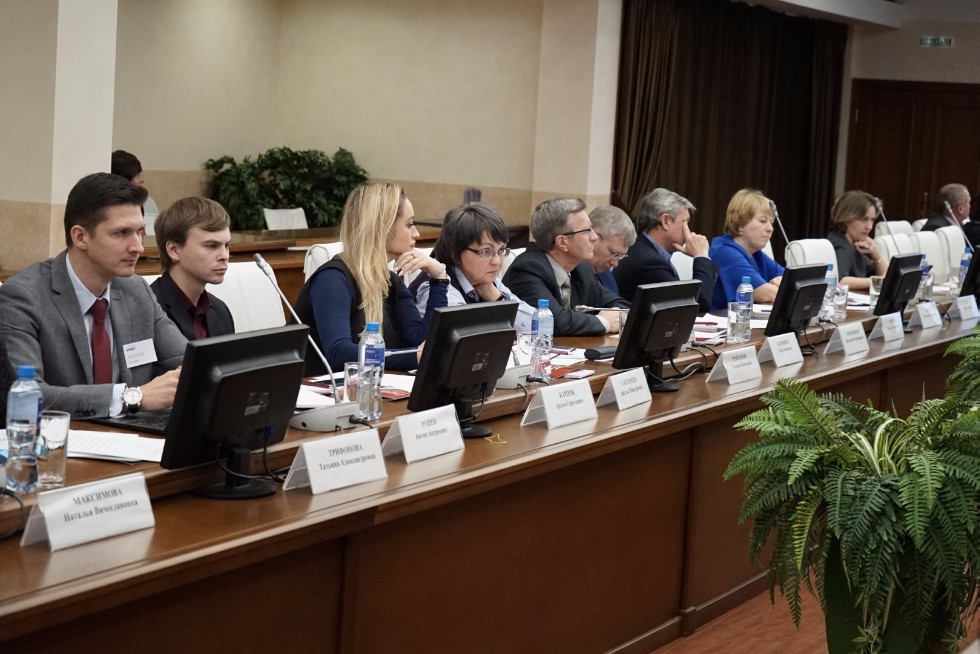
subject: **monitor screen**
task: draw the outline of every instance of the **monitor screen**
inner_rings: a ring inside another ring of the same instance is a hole
[[[881,316],[897,312],[902,313],[911,299],[916,295],[922,275],[922,255],[918,253],[913,254],[895,255],[891,258],[874,311],[874,315]]]
[[[690,340],[699,309],[697,300],[701,282],[694,280],[640,285],[635,291],[630,310],[613,361],[613,368],[626,369],[645,366],[651,391],[677,391],[677,386],[664,380],[662,371],[663,363],[678,355],[682,346]]]
[[[308,327],[304,325],[292,325],[279,328],[253,331],[192,341],[187,345],[170,420],[167,426],[161,466],[170,469],[219,461],[227,457],[226,482],[200,491],[207,496],[231,499],[261,496],[273,493],[276,487],[272,482],[247,478],[250,472],[250,451],[281,441],[294,410],[303,374]]]
[[[974,255],[971,259],[970,265],[966,272],[960,292],[960,296],[973,295],[977,296],[978,301],[980,301],[980,265],[977,261],[979,257]]]
[[[789,333],[799,333],[807,326],[811,319],[818,316],[827,287],[826,280],[827,266],[823,264],[811,264],[786,268],[777,292],[764,334],[768,337]]]
[[[473,424],[472,403],[490,396],[497,380],[503,375],[512,351],[516,333],[513,326],[519,304],[515,301],[500,301],[439,308],[435,310],[407,408],[412,411],[422,411],[450,404],[455,405],[464,438],[480,438],[490,435],[491,430]]]

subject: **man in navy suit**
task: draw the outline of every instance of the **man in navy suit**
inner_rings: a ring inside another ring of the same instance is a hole
[[[971,247],[980,247],[980,224],[970,221],[971,205],[971,194],[963,184],[953,183],[942,186],[937,196],[937,213],[931,217],[922,227],[922,231],[933,231],[946,226],[960,226]]]
[[[678,194],[663,188],[656,188],[641,199],[633,213],[639,235],[635,243],[628,251],[628,257],[614,271],[621,295],[631,297],[638,285],[679,280],[678,274],[671,261],[671,256],[675,251],[693,257],[693,279],[702,281],[698,301],[701,312],[707,312],[710,306],[712,294],[718,274],[718,266],[708,258],[709,244],[707,238],[691,231],[689,225],[691,214],[695,209],[692,203]]]
[[[230,240],[230,218],[222,206],[213,200],[197,197],[190,197],[176,201],[155,220],[155,234],[159,248],[162,274],[151,286],[162,308],[188,340],[231,334],[235,331],[233,318],[226,304],[205,290],[206,284],[221,284],[228,269]]]
[[[621,209],[608,205],[595,207],[589,214],[593,228],[598,238],[594,245],[594,252],[590,262],[596,277],[600,284],[619,295],[619,289],[613,271],[627,255],[627,250],[636,242],[636,231],[631,218]]]

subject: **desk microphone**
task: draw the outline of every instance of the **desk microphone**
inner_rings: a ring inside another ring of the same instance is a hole
[[[895,250],[897,254],[902,254],[897,241],[891,229],[887,219],[884,213],[882,200],[878,197],[874,195],[873,199],[873,203],[879,215],[882,219],[887,235],[891,238]]]
[[[944,206],[949,218],[958,226],[963,235],[966,244],[972,253],[975,251],[972,243],[967,236],[963,227],[959,220],[957,220],[950,204],[949,201],[944,200]]]
[[[320,349],[313,340],[312,335],[308,334],[308,342],[328,372],[333,393],[334,406],[317,408],[297,414],[290,422],[290,426],[316,431],[332,431],[337,428],[350,427],[350,423],[341,419],[356,414],[355,402],[340,402],[337,385],[332,368]],[[270,281],[297,324],[304,324],[300,319],[279,286],[272,269],[260,253],[254,253],[253,259],[258,267],[267,277]]]
[[[788,247],[790,242],[784,228],[779,216],[778,212],[777,207],[774,201],[770,199],[769,202],[769,206],[773,215],[774,219],[776,223],[779,227],[785,242]]]

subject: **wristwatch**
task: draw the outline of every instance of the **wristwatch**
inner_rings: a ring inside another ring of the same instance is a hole
[[[141,389],[138,387],[126,387],[122,393],[123,407],[124,411],[131,414],[139,411],[143,396]]]

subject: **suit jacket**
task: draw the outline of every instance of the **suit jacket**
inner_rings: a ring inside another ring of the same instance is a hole
[[[169,275],[163,274],[150,285],[161,307],[166,314],[188,340],[192,340],[196,338],[191,318],[185,306],[181,291]],[[213,295],[208,293],[212,305],[206,316],[206,323],[209,337],[231,334],[235,333],[234,321],[231,312],[225,303]]]
[[[605,327],[597,316],[565,309],[560,302],[560,290],[551,264],[545,252],[531,244],[514,261],[504,275],[504,283],[521,299],[533,307],[537,306],[538,299],[548,299],[555,321],[555,336],[599,335],[605,333]],[[629,308],[629,303],[597,282],[589,262],[582,262],[571,273],[571,306],[582,304],[597,307],[610,307]]]
[[[620,262],[614,272],[622,296],[628,299],[632,298],[638,285],[644,284],[679,281],[679,277],[670,260],[664,258],[644,234],[639,234],[635,243],[628,249],[628,257]],[[710,309],[713,292],[718,275],[718,266],[707,257],[694,257],[693,262],[693,279],[702,281],[698,299],[700,312],[706,312]]]
[[[620,295],[617,281],[612,270],[608,270],[595,275],[596,279],[600,284],[614,293]]]
[[[941,214],[931,216],[921,228],[921,231],[934,231],[940,228],[955,225],[947,217]]]
[[[64,410],[79,418],[108,416],[114,384],[93,385],[90,342],[68,272],[65,251],[56,257],[34,264],[13,276],[0,287],[0,344],[4,345],[0,358],[0,402],[5,416],[6,396],[19,364],[35,365],[46,409]],[[181,364],[187,340],[166,316],[145,281],[136,275],[129,277],[114,277],[111,282],[109,315],[111,320],[114,352],[120,373],[120,382],[129,385],[142,385],[167,369],[172,369]],[[152,338],[158,362],[127,368],[123,346]]]

